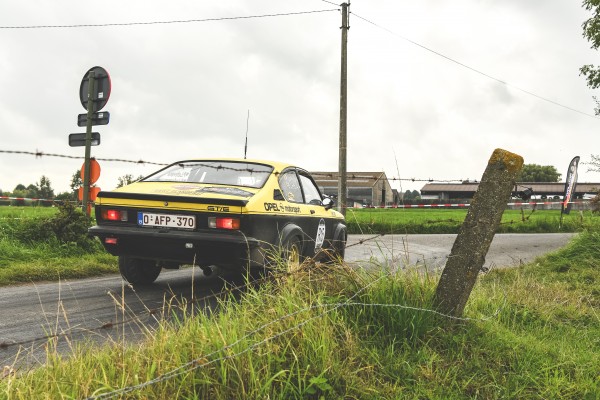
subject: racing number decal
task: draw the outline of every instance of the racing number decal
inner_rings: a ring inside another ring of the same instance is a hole
[[[315,251],[317,251],[321,249],[324,241],[325,239],[326,227],[324,219],[320,219],[317,231],[317,233],[315,241]]]

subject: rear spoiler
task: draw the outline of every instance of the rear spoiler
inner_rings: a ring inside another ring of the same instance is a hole
[[[109,192],[102,191],[98,193],[97,197],[102,198],[124,199],[153,201],[182,202],[198,204],[213,204],[222,205],[237,206],[244,207],[248,202],[247,200],[208,198],[201,198],[186,196],[160,195],[154,194],[126,193],[128,192]]]

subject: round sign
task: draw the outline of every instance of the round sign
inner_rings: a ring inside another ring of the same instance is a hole
[[[95,183],[98,179],[100,175],[100,166],[98,162],[93,158],[91,158],[90,161],[90,166],[89,183],[90,185]],[[83,182],[84,178],[85,170],[85,161],[82,166],[80,176]]]
[[[111,82],[109,74],[103,67],[95,66],[87,71],[82,80],[79,93],[82,106],[87,110],[88,101],[89,81],[90,72],[94,72],[95,89],[92,94],[92,111],[96,112],[102,109],[108,101],[111,91]]]
[[[98,194],[101,190],[99,187],[93,186],[89,188],[88,197],[88,201],[92,201],[92,202],[96,200]],[[83,187],[78,188],[78,198],[81,202],[83,199]]]

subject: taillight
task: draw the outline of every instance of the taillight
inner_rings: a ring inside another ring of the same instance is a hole
[[[208,217],[208,224],[209,228],[236,230],[240,228],[240,220],[236,218],[214,217]]]
[[[102,219],[110,221],[127,221],[127,212],[125,211],[110,209],[103,209],[101,215],[102,215]]]

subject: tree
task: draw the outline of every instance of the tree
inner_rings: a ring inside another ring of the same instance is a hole
[[[73,192],[77,192],[79,188],[83,186],[83,181],[81,177],[81,171],[79,168],[73,175],[71,181],[70,188],[71,188]]]
[[[32,198],[39,198],[39,190],[36,184],[31,184],[29,185],[28,185],[25,191],[25,197]]]
[[[522,169],[521,173],[517,179],[518,182],[559,182],[561,175],[554,166],[543,166],[536,164],[525,164]]]
[[[52,199],[54,196],[54,191],[51,186],[51,183],[49,179],[43,175],[42,175],[38,184],[37,183],[38,192],[38,196],[43,199]]]
[[[420,199],[420,194],[417,190],[413,190],[412,193],[412,198],[418,200]]]
[[[127,174],[118,178],[118,183],[116,187],[119,188],[141,180],[143,177],[142,175],[138,176],[135,180],[131,174]]]
[[[585,21],[582,26],[583,28],[583,35],[591,44],[592,49],[597,50],[600,46],[600,0],[583,0],[583,6],[587,11],[591,11],[593,13],[592,17]],[[596,89],[600,87],[600,66],[596,66],[592,64],[588,64],[580,67],[580,75],[584,75],[586,78],[588,87],[592,89]],[[600,115],[600,104],[594,96],[597,105],[595,112],[596,115]]]

